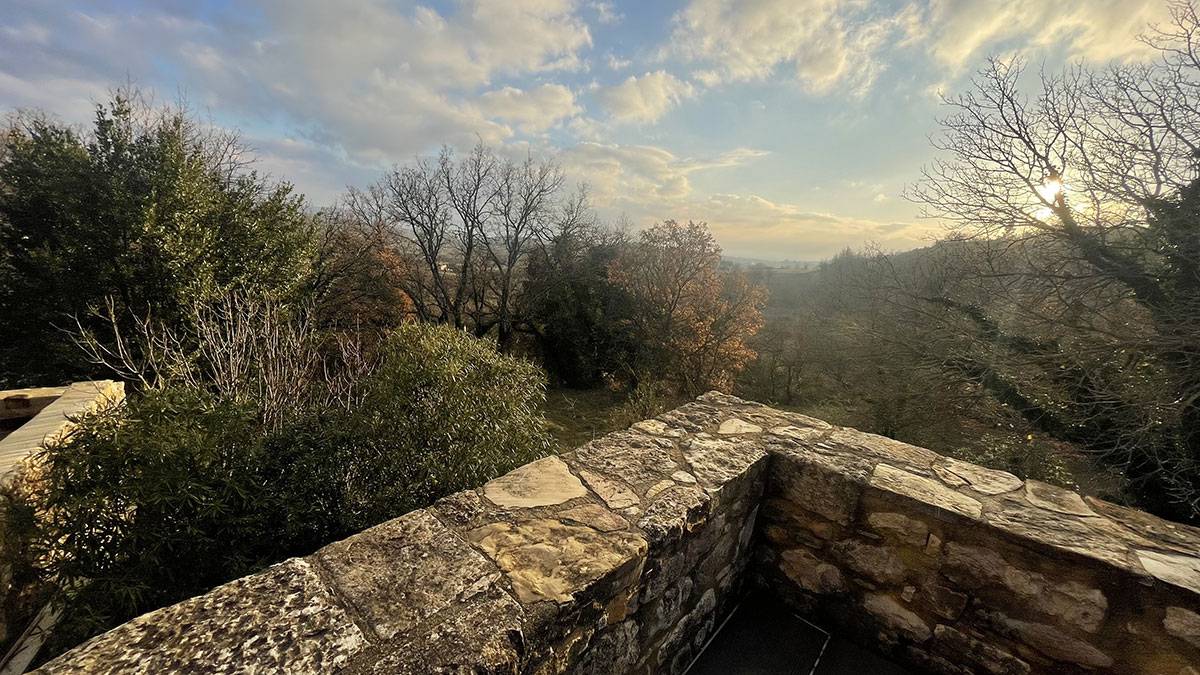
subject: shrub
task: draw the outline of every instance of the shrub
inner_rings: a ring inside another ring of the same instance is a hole
[[[288,556],[299,554],[488,479],[547,452],[551,444],[539,409],[544,400],[543,376],[534,365],[497,353],[492,344],[447,327],[404,325],[387,337],[375,369],[355,384],[356,406],[313,407],[281,424],[266,426],[255,402],[233,401],[196,386],[165,386],[130,399],[125,405],[90,415],[64,441],[45,448],[36,457],[41,474],[31,501],[39,516],[30,546],[40,552],[41,576],[57,586],[66,611],[50,651],[60,651],[93,634],[150,609],[188,597]]]

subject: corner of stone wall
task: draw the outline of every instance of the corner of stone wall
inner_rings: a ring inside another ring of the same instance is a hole
[[[769,433],[766,445],[773,458],[762,509],[754,575],[759,583],[783,593],[794,607],[922,670],[940,673],[1152,673],[1197,675],[1200,653],[1200,531],[1045,484],[941,456],[930,451],[850,429],[828,428]]]
[[[1200,650],[1200,530],[896,442],[712,392],[683,407],[567,452],[528,464],[475,490],[465,491],[321,549],[121,625],[48,663],[42,672],[153,673],[189,669],[215,672],[364,673],[681,673],[687,668],[739,597],[744,581],[761,584],[797,610],[923,671],[949,674],[1130,673],[1197,675]]]

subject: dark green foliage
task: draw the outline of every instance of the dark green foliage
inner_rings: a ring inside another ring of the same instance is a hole
[[[388,337],[376,368],[355,387],[355,405],[330,409],[313,405],[273,430],[263,424],[255,404],[228,402],[196,388],[165,388],[131,399],[126,405],[90,416],[68,439],[39,453],[40,480],[33,481],[32,502],[43,516],[26,549],[49,554],[39,572],[60,590],[67,610],[51,651],[60,650],[139,613],[191,596],[287,556],[305,554],[326,543],[427,504],[440,496],[476,485],[549,452],[550,443],[540,411],[544,398],[543,376],[534,365],[496,353],[492,344],[448,327],[404,325]]]
[[[0,137],[0,317],[0,385],[48,384],[93,374],[91,367],[59,328],[74,328],[74,320],[111,298],[122,316],[150,314],[165,324],[180,321],[188,303],[222,296],[235,288],[269,297],[286,297],[303,283],[311,256],[308,218],[289,184],[272,184],[244,168],[246,161],[236,139],[200,127],[181,110],[155,110],[121,93],[97,110],[94,128],[86,135],[43,117],[19,114]]]
[[[608,268],[625,244],[623,238],[599,232],[562,235],[544,251],[539,251],[531,258],[526,285],[529,319],[536,337],[542,362],[549,373],[565,385],[578,388],[593,386],[612,376],[624,377],[637,360],[639,347],[630,322],[632,298],[608,279]]]

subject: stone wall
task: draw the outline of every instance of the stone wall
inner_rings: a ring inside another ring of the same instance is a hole
[[[767,457],[759,438],[741,435],[747,426],[720,422],[720,408],[700,402],[595,441],[569,453],[536,461],[474,490],[460,493],[302,557],[287,561],[194,598],[135,619],[48,663],[40,673],[159,673],[183,670],[198,672],[381,673],[680,673],[687,667],[737,593],[748,562],[757,506],[763,489]]]
[[[1200,534],[1197,530],[1045,484],[941,456],[930,451],[850,429],[835,428],[813,420],[810,426],[776,430],[766,437],[772,457],[767,492],[760,510],[761,534],[754,571],[758,581],[782,594],[793,606],[829,626],[835,626],[921,670],[944,674],[1109,673],[1200,675]]]
[[[932,452],[715,393],[557,457],[538,460],[475,490],[459,493],[345,540],[122,625],[47,664],[43,672],[201,672],[492,673],[678,673],[684,671],[746,584],[760,582],[800,610],[924,670],[947,673],[1106,672],[1195,674],[1200,655],[1200,532],[1045,485],[941,457]]]

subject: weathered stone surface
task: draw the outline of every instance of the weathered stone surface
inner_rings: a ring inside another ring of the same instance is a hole
[[[1163,623],[1164,628],[1170,635],[1183,639],[1200,649],[1200,614],[1191,611],[1180,607],[1167,607]]]
[[[676,462],[672,454],[675,445],[671,440],[640,433],[626,431],[612,433],[582,446],[566,457],[567,461],[609,479],[620,479],[640,494],[650,486],[671,476],[676,471],[682,468]]]
[[[713,439],[693,439],[682,444],[682,452],[692,471],[704,487],[710,491],[718,490],[730,482],[747,475],[755,464],[764,464],[767,457],[766,452],[753,443]]]
[[[943,456],[929,450],[881,436],[847,428],[833,428],[827,437],[827,441],[838,453],[851,454],[866,459],[873,464],[883,463],[919,474],[930,474],[930,467]]]
[[[950,489],[939,482],[886,464],[879,464],[875,469],[870,480],[872,486],[879,489],[908,497],[932,506],[959,514],[971,518],[979,518],[983,509],[979,501]]]
[[[779,503],[798,509],[811,512],[841,525],[848,525],[855,516],[867,473],[861,466],[859,460],[853,458],[845,462],[840,459],[819,454],[805,455],[800,448],[776,454],[772,469],[774,489],[781,497]]]
[[[968,596],[964,593],[958,592],[945,586],[934,583],[921,588],[921,595],[925,602],[936,614],[944,619],[955,620],[961,615],[968,601]]]
[[[146,614],[99,636],[45,665],[39,672],[48,674],[67,673],[143,673],[152,674],[198,670],[214,673],[267,672],[326,673],[344,666],[350,658],[368,646],[367,638],[343,610],[307,560],[291,559],[257,574],[226,584],[207,594]]]
[[[865,595],[862,602],[865,610],[881,622],[886,628],[915,642],[922,642],[929,639],[932,635],[930,628],[917,614],[905,607],[896,599],[888,595],[871,593]]]
[[[551,519],[533,519],[516,523],[500,522],[478,528],[468,533],[469,538],[492,559],[508,578],[518,599],[525,604],[546,600],[562,603],[570,602],[574,596],[608,575],[636,573],[646,553],[646,541],[641,536],[626,532],[599,532],[593,528],[569,524]]]
[[[523,647],[522,634],[524,613],[520,605],[503,591],[493,586],[486,591],[450,608],[438,617],[435,630],[415,631],[411,638],[387,647],[385,656],[376,662],[370,672],[379,675],[425,675],[429,673],[518,673],[521,665]]]
[[[1033,480],[1028,480],[1025,486],[1025,496],[1029,503],[1037,507],[1066,515],[1087,516],[1093,516],[1097,515],[1083,500],[1078,494],[1053,485]]]
[[[932,467],[935,474],[949,485],[956,487],[968,487],[980,493],[990,495],[998,495],[1019,489],[1023,483],[1021,479],[1007,472],[986,468],[956,459],[945,457],[935,462]]]
[[[988,512],[984,517],[985,521],[1005,532],[1010,537],[1050,546],[1091,558],[1104,561],[1118,567],[1132,569],[1130,562],[1131,550],[1122,538],[1113,534],[1114,526],[1106,518],[1098,517],[1089,518],[1069,517],[1052,510],[1032,507],[1014,500],[1007,500],[1000,509]]]
[[[664,422],[671,427],[681,429],[691,433],[698,433],[718,423],[720,415],[720,408],[714,406],[716,405],[725,406],[730,403],[707,400],[702,396],[695,402],[687,404],[659,416],[658,419]]]
[[[753,434],[762,432],[764,428],[737,418],[731,418],[722,421],[718,428],[717,433],[721,435]]]
[[[639,497],[629,488],[618,481],[609,479],[597,473],[581,469],[580,474],[589,487],[612,509],[622,509],[640,504]]]
[[[638,422],[632,425],[631,428],[651,435],[672,438],[678,438],[687,434],[684,430],[670,427],[662,421],[652,419]]]
[[[589,526],[602,532],[608,532],[627,529],[630,524],[624,518],[597,504],[586,504],[559,512],[558,517],[563,520],[574,522]]]
[[[1114,523],[1113,534],[1118,533],[1141,547],[1152,546],[1173,550],[1180,553],[1191,554],[1200,551],[1200,528],[1185,525],[1161,519],[1142,511],[1118,505],[1091,497],[1085,497],[1085,502],[1098,513],[1108,517],[1109,522]]]
[[[558,458],[551,456],[536,461],[518,468],[501,477],[486,483],[483,488],[484,496],[498,506],[527,508],[560,504],[575,498],[584,496],[586,492],[580,480],[570,472],[566,464]]]
[[[672,474],[672,479],[678,483],[687,484],[693,484],[697,483],[696,477],[686,471],[680,470]]]
[[[1006,651],[965,634],[949,626],[939,625],[934,628],[935,650],[951,658],[959,664],[968,664],[985,673],[992,675],[1027,675],[1030,671],[1029,664]]]
[[[609,628],[596,638],[583,656],[580,666],[573,672],[579,675],[617,675],[633,672],[640,656],[638,641],[639,626],[637,621],[629,620]]]
[[[951,542],[946,545],[946,566],[944,572],[951,579],[967,588],[976,588],[989,585],[1002,587],[1022,604],[1058,618],[1068,624],[1089,632],[1097,632],[1104,619],[1108,606],[1107,600],[1101,591],[1076,582],[1045,578],[1042,574],[1014,567],[996,551]]]
[[[1137,556],[1146,571],[1159,580],[1191,591],[1200,594],[1200,558],[1192,556],[1148,550],[1137,550]]]
[[[854,540],[846,540],[834,544],[831,548],[831,552],[848,567],[860,576],[882,584],[898,584],[905,579],[907,568],[903,561],[887,546],[873,545]]]
[[[463,596],[478,591],[481,583],[500,576],[494,566],[427,511],[420,510],[381,524],[352,537],[325,547],[310,557],[324,569],[339,593],[349,601],[380,638],[388,640],[456,602]]]
[[[781,569],[786,576],[806,591],[819,594],[840,593],[847,589],[840,570],[835,566],[818,558],[805,548],[797,548],[781,552]]]
[[[671,483],[669,487],[663,490],[646,509],[636,525],[646,533],[652,545],[658,545],[670,540],[682,537],[684,533],[691,531],[707,517],[709,502],[704,493],[696,486],[684,486]]]
[[[1030,622],[1011,618],[999,612],[990,613],[990,619],[994,624],[1011,632],[1015,637],[1044,655],[1054,660],[1076,664],[1090,668],[1106,668],[1113,665],[1113,659],[1094,645],[1074,638],[1052,625]]]
[[[695,585],[691,578],[685,576],[665,590],[655,602],[648,604],[648,616],[645,623],[645,630],[648,635],[653,636],[674,625],[683,615]]]
[[[923,522],[898,513],[886,512],[876,512],[868,515],[868,526],[886,538],[897,543],[917,547],[923,547],[927,542],[929,533],[927,525]]]
[[[662,642],[659,653],[660,668],[654,672],[665,672],[675,674],[682,674],[691,662],[697,652],[705,644],[715,625],[716,596],[713,589],[705,591],[693,609],[668,632]]]

